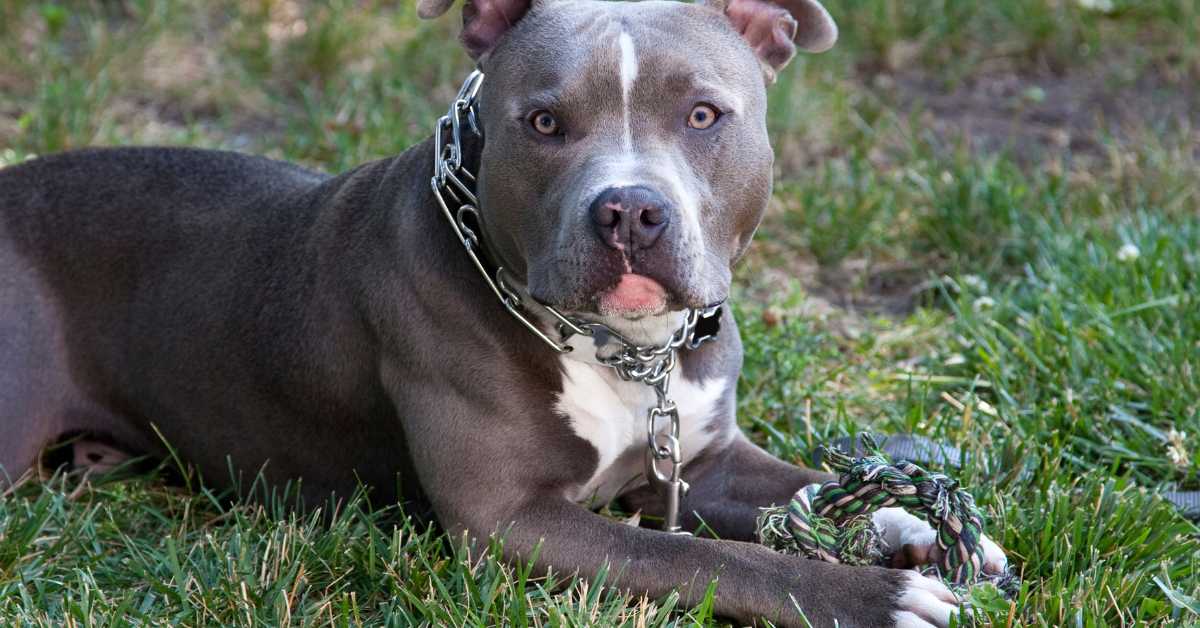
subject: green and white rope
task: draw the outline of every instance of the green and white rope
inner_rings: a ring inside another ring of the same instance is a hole
[[[942,474],[928,471],[912,462],[903,460],[892,463],[867,433],[861,437],[868,455],[855,459],[834,448],[824,451],[825,461],[839,476],[837,481],[807,486],[799,490],[786,506],[767,509],[758,518],[759,541],[773,549],[818,560],[851,565],[885,565],[889,551],[897,548],[888,548],[871,515],[880,508],[899,507],[925,520],[935,529],[940,559],[922,570],[926,573],[935,573],[949,584],[962,588],[978,582],[983,575],[983,518],[971,495],[954,480]],[[986,578],[1010,594],[1017,583],[1011,575]]]

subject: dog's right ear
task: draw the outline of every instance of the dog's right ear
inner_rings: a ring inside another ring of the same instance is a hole
[[[492,49],[500,38],[505,33],[527,13],[534,0],[466,0],[463,10],[463,29],[460,37],[468,53],[477,60]],[[426,19],[436,18],[448,11],[455,0],[418,0],[417,7],[419,16]]]
[[[700,3],[725,14],[733,26],[749,44],[761,61],[769,82],[774,80],[776,73],[789,63],[799,49],[809,52],[822,52],[832,47],[838,38],[838,30],[836,24],[819,0],[699,0]]]

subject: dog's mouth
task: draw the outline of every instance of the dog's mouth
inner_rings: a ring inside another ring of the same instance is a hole
[[[613,324],[622,321],[638,325],[655,321],[674,320],[674,316],[690,309],[705,311],[724,304],[725,299],[721,298],[711,303],[695,302],[681,298],[657,280],[648,276],[635,273],[622,274],[615,284],[596,293],[589,299],[577,304],[553,303],[534,298],[539,304],[556,308],[566,315],[579,317],[587,320],[598,319]]]
[[[725,301],[725,291],[709,289],[675,277],[672,272],[658,272],[653,268],[642,268],[627,265],[623,268],[615,268],[598,259],[594,266],[589,267],[578,277],[556,273],[547,278],[542,274],[528,279],[528,294],[536,303],[553,308],[566,315],[576,315],[586,319],[641,321],[658,318],[692,309],[702,310]]]
[[[667,290],[657,281],[647,276],[634,273],[626,273],[621,275],[616,285],[599,293],[596,299],[596,311],[602,316],[635,320],[651,316],[657,316],[667,312],[670,299]]]

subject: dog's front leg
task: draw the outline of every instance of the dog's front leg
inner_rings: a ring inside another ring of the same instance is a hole
[[[719,538],[746,541],[754,541],[756,521],[762,507],[785,504],[798,489],[813,483],[820,483],[835,479],[830,474],[789,464],[769,454],[749,441],[738,432],[728,445],[708,451],[684,470],[684,477],[690,488],[681,506],[682,525],[686,529],[701,529]],[[662,500],[652,489],[644,488],[622,497],[626,508],[654,516],[661,516]]]
[[[505,558],[516,563],[535,555],[538,569],[590,578],[609,565],[611,574],[608,585],[657,598],[677,588],[683,605],[690,606],[700,603],[710,582],[716,581],[715,612],[743,624],[759,623],[763,619],[785,626],[945,626],[954,608],[952,595],[941,586],[909,572],[872,568],[851,568],[779,554],[757,544],[676,535],[630,526],[603,518],[560,497],[532,495],[516,507],[502,525]],[[472,530],[489,531],[500,522],[476,521]],[[462,521],[454,527],[472,527],[470,522]]]
[[[755,541],[757,520],[762,508],[785,504],[798,489],[813,483],[821,483],[835,479],[830,474],[789,464],[760,449],[739,433],[727,447],[709,453],[685,470],[691,487],[681,509],[685,529],[696,529],[723,539]],[[940,560],[936,543],[936,533],[927,522],[899,508],[885,508],[875,512],[874,519],[889,546],[897,550],[891,564],[896,567],[913,567]],[[1001,574],[1007,567],[1007,559],[1001,547],[985,535],[981,540],[984,551],[984,571]],[[657,515],[659,498],[646,488],[624,498],[627,505]]]
[[[914,574],[879,568],[850,568],[779,554],[757,544],[670,534],[631,526],[599,516],[566,497],[575,475],[590,472],[596,457],[585,441],[572,437],[562,421],[538,421],[519,400],[461,387],[456,395],[444,380],[427,380],[423,395],[404,398],[405,429],[417,473],[440,523],[456,538],[464,533],[476,538],[496,533],[502,536],[505,559],[518,564],[535,556],[538,570],[591,579],[610,567],[609,586],[657,598],[678,589],[684,606],[700,603],[710,583],[716,581],[715,611],[744,624],[766,619],[784,626],[888,626],[908,617],[928,617],[926,625],[944,626],[954,609],[950,592]]]

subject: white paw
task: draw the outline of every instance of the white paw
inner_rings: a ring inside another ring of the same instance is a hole
[[[881,530],[886,543],[894,550],[898,550],[907,545],[922,547],[931,545],[936,542],[936,533],[926,521],[900,508],[883,508],[878,510],[872,515],[872,519],[876,526]]]
[[[914,571],[903,572],[906,580],[902,588],[893,617],[897,628],[944,628],[949,626],[952,615],[958,612],[959,600],[942,582],[921,575]]]
[[[893,551],[899,551],[910,548],[906,555],[917,559],[918,564],[936,559],[936,531],[924,520],[900,508],[882,508],[872,515],[873,522],[881,529],[884,540]],[[1002,573],[1007,567],[1007,558],[1001,547],[985,535],[980,539],[984,557],[983,570],[988,573]]]
[[[985,534],[981,539],[981,544],[984,554],[984,558],[983,571],[989,573],[1003,573],[1007,568],[1007,558],[1005,553],[1002,548],[988,537]]]

